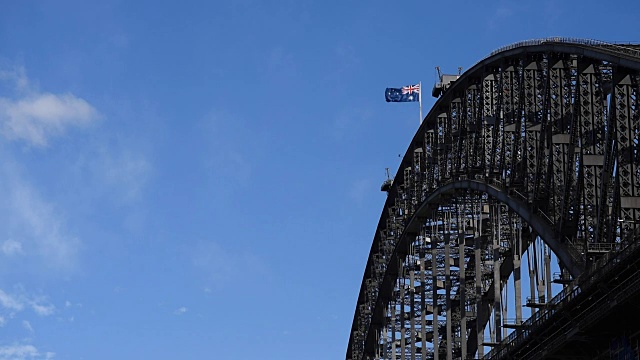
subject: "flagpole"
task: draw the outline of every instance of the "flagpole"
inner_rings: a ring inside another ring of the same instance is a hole
[[[419,83],[419,99],[420,117],[420,125],[421,125],[423,121],[422,110],[422,90],[421,80]]]

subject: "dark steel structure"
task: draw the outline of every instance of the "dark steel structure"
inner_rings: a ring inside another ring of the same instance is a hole
[[[517,43],[495,51],[462,74],[443,91],[413,138],[393,182],[387,186],[388,196],[374,237],[359,294],[346,356],[347,360],[392,359],[592,359],[636,359],[640,323],[640,46],[563,38],[550,38]]]

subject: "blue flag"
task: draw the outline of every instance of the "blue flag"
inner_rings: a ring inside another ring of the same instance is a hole
[[[399,88],[386,88],[385,94],[385,98],[387,102],[406,102],[419,101],[420,91],[420,85],[410,85]]]

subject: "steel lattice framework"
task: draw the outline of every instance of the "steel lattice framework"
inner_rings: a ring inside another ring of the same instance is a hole
[[[615,45],[589,40],[551,38],[521,42],[497,50],[465,72],[440,96],[412,140],[392,184],[373,241],[358,298],[346,356],[348,360],[381,359],[465,359],[499,356],[506,343],[513,345],[516,333],[526,322],[540,321],[550,300],[558,303],[578,291],[576,281],[599,265],[598,261],[634,243],[640,231],[640,133],[640,48],[634,44]],[[552,300],[552,281],[563,285],[562,298]],[[552,256],[559,261],[559,272],[552,276]],[[529,321],[523,314],[523,306],[529,308]],[[485,355],[485,347],[495,349]]]

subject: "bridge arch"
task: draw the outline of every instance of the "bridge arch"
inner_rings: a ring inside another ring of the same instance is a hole
[[[419,224],[417,219],[422,214],[428,211],[430,206],[438,202],[435,200],[446,194],[454,193],[457,190],[472,190],[484,193],[506,205],[524,220],[532,229],[551,249],[555,253],[571,275],[576,278],[582,273],[584,264],[576,261],[576,254],[570,252],[575,249],[564,246],[557,237],[552,226],[539,216],[534,213],[530,207],[522,200],[510,195],[499,188],[486,183],[482,181],[472,180],[461,180],[452,182],[433,191],[418,209],[406,227],[406,231]]]
[[[406,352],[412,358],[425,358],[427,343],[431,335],[431,358],[437,358],[442,345],[446,358],[469,357],[482,346],[484,327],[493,311],[496,326],[507,326],[495,309],[503,285],[500,271],[527,249],[507,249],[504,254],[497,251],[485,261],[476,255],[476,262],[494,263],[493,289],[475,288],[477,300],[451,298],[456,291],[468,292],[464,287],[466,269],[458,264],[458,279],[451,282],[452,274],[446,274],[446,299],[440,309],[440,269],[448,269],[452,251],[459,251],[458,262],[472,261],[466,253],[474,249],[484,257],[492,240],[495,249],[500,240],[495,233],[476,237],[475,245],[468,246],[466,240],[452,241],[456,236],[464,239],[463,229],[451,221],[485,223],[483,211],[470,211],[473,200],[492,209],[486,225],[501,228],[499,223],[523,233],[525,224],[552,249],[562,264],[564,277],[575,279],[606,250],[617,248],[640,230],[640,152],[638,148],[640,112],[640,49],[632,45],[613,45],[596,41],[552,38],[523,42],[498,49],[465,72],[439,98],[414,136],[397,172],[378,225],[363,278],[347,350],[347,359],[380,359]],[[418,334],[416,320],[428,327],[426,300],[431,295],[431,331]],[[446,319],[447,334],[440,337],[437,323],[443,315]],[[473,319],[458,319],[471,307],[475,312]],[[433,268],[430,273],[424,264],[432,250]],[[393,333],[392,340],[380,338],[382,330]],[[474,274],[476,283],[483,281],[485,274],[481,271]],[[401,281],[420,283],[412,289]],[[456,328],[458,340],[452,334],[452,326]],[[460,309],[452,309],[456,300]],[[420,273],[422,281],[413,279]],[[417,353],[417,342],[423,348]],[[396,333],[401,338],[396,346]]]

